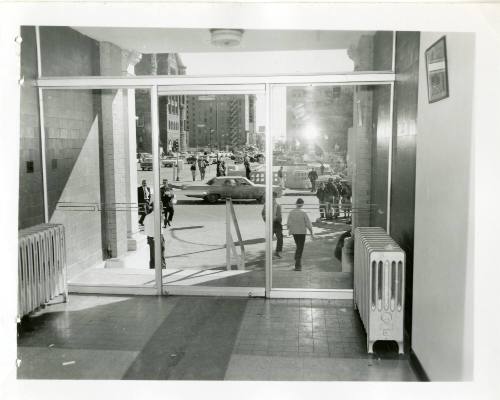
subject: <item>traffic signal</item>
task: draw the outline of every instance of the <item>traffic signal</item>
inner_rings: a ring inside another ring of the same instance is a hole
[[[172,149],[174,152],[178,152],[179,148],[179,143],[178,139],[176,139],[173,141],[173,145]]]

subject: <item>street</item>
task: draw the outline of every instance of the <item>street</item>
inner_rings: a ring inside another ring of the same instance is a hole
[[[226,207],[223,201],[213,204],[209,204],[200,199],[186,197],[182,189],[174,189],[177,200],[172,225],[163,230],[166,241],[166,254],[167,269],[201,269],[226,268]],[[301,192],[286,190],[283,196],[277,200],[282,207],[283,226],[285,225],[290,210],[294,208],[296,199],[301,196],[305,203],[303,208],[313,223],[313,228],[317,239],[312,241],[308,235],[304,252],[304,272],[298,274],[309,274],[308,278],[300,281],[311,287],[311,275],[319,277],[326,273],[341,272],[340,262],[333,255],[338,236],[350,227],[342,221],[316,222],[319,217],[318,201],[315,195],[307,191]],[[265,252],[265,224],[261,215],[263,205],[251,200],[233,201],[233,203],[245,250],[245,270],[252,270],[255,278],[255,273],[259,274],[259,282],[264,278]],[[282,257],[273,259],[273,273],[289,271],[293,269],[295,245],[293,239],[284,227],[284,247]],[[189,167],[181,172],[180,185],[192,183]],[[153,174],[151,171],[138,171],[138,182],[145,178],[151,187]],[[161,179],[166,176],[172,183],[172,168],[161,168]],[[208,168],[205,181],[215,176],[215,165]],[[232,236],[239,254],[240,250],[235,231],[232,226]],[[318,281],[314,286],[323,286],[321,279],[317,277]],[[197,170],[197,184],[201,183]],[[273,248],[277,245],[274,240]],[[235,268],[236,262],[232,261]]]

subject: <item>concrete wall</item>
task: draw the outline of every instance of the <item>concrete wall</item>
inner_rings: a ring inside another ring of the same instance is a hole
[[[471,360],[473,319],[466,300],[471,302],[472,296],[468,289],[467,279],[472,279],[473,266],[470,255],[473,244],[468,238],[472,237],[472,218],[470,204],[473,191],[471,184],[472,105],[473,97],[473,69],[475,54],[474,35],[458,33],[446,33],[450,97],[432,104],[428,104],[426,73],[424,51],[444,34],[422,33],[420,37],[420,50],[416,184],[415,221],[415,249],[413,279],[413,310],[412,347],[431,380],[467,380],[472,378],[472,364],[465,360]]]

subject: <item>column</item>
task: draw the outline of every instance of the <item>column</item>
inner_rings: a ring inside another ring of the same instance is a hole
[[[124,114],[126,120],[125,125],[125,151],[128,156],[125,165],[126,198],[126,202],[131,205],[126,214],[127,226],[127,251],[133,251],[137,250],[139,241],[144,241],[144,235],[139,235],[139,231],[137,221],[138,217],[137,208],[137,162],[136,155],[137,151],[136,134],[136,120],[135,89],[127,89],[125,92],[126,101],[123,102]],[[135,76],[134,66],[141,60],[142,55],[135,51],[122,50],[122,61],[121,76]]]

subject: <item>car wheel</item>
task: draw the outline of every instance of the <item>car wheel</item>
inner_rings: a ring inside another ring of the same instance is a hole
[[[216,194],[210,194],[205,197],[206,201],[212,204],[216,203],[219,199],[220,196]]]

